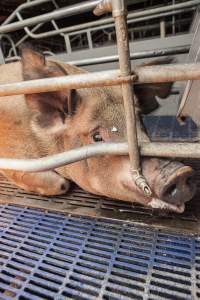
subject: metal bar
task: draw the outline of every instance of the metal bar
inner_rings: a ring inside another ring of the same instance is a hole
[[[190,47],[189,45],[187,46],[173,47],[161,49],[153,50],[142,51],[133,53],[130,53],[130,58],[131,60],[135,59],[139,59],[157,57],[163,56],[170,55],[184,54],[189,52]],[[112,56],[99,57],[95,58],[91,58],[73,61],[67,62],[70,64],[74,64],[78,66],[83,66],[94,65],[98,64],[114,62],[118,61],[119,57],[118,55],[110,55]]]
[[[184,46],[172,47],[161,49],[143,51],[132,53],[130,53],[130,58],[131,60],[148,58],[164,56],[171,55],[187,54],[189,52],[190,46],[188,45],[189,46]],[[71,64],[78,66],[84,66],[95,65],[105,63],[115,62],[118,61],[119,57],[118,55],[112,55],[110,56],[101,57],[93,58],[89,58],[80,60],[70,61],[66,63]],[[9,62],[13,60],[20,60],[20,56],[12,56],[14,57],[9,57],[4,60],[7,62]],[[52,58],[56,56],[52,54]]]
[[[11,83],[2,85],[0,85],[0,96],[16,95],[21,94],[26,94],[55,91],[58,90],[69,89],[76,88],[74,89],[83,88],[88,88],[98,86],[98,87],[116,85],[132,81],[135,77],[135,75],[127,76],[122,77],[119,70],[106,71],[90,73],[79,74],[67,76],[57,77],[27,81],[23,81],[15,83]]]
[[[41,3],[48,2],[49,0],[37,0],[29,3],[25,3],[18,7],[16,11],[1,25],[0,29],[0,33],[4,33],[19,29],[23,29],[26,26],[37,24],[41,22],[49,21],[53,19],[69,16],[66,12],[69,8],[63,8],[59,10],[54,11],[50,13],[35,17],[24,20],[19,22],[15,22],[10,24],[7,24],[16,16],[16,12],[20,11],[25,8],[40,4]],[[161,13],[179,9],[192,7],[200,4],[200,0],[192,0],[194,1],[189,1],[182,3],[156,8],[139,12],[135,12],[128,15],[128,19],[149,16],[153,14]],[[105,24],[113,23],[113,18],[106,18],[106,19],[79,25],[74,28],[79,29],[88,28],[95,25],[99,26]],[[84,3],[88,3],[88,10],[90,10],[96,6],[100,1],[87,1],[77,5],[78,9],[73,14],[79,13],[83,12]],[[65,31],[57,31],[53,30],[52,35],[60,33]],[[41,39],[41,35],[37,37]],[[68,31],[66,27],[66,32]]]
[[[4,64],[5,62],[4,56],[3,53],[1,46],[1,38],[0,40],[0,64]]]
[[[199,80],[200,78],[200,63],[192,63],[190,64],[173,64],[163,65],[147,66],[139,67],[134,70],[134,74],[137,76],[137,80],[134,82],[141,83],[154,83],[167,82],[182,81],[190,79],[193,80]]]
[[[24,3],[17,7],[15,11],[3,22],[2,26],[6,25],[12,21],[15,17],[17,12],[23,10],[23,9],[36,6],[50,1],[51,0],[35,0],[33,1]]]
[[[11,49],[10,52],[12,50],[15,56],[17,56],[17,52],[16,47],[13,40],[10,35],[6,34],[2,34],[1,36],[0,34],[0,44],[4,38],[5,39],[11,44]]]
[[[43,23],[51,20],[74,15],[83,13],[84,12],[89,11],[95,8],[100,1],[98,0],[95,0],[91,1],[86,1],[80,4],[76,4],[71,6],[62,8],[49,13],[43,14],[38,16],[23,20],[23,21],[11,23],[12,24],[2,25],[0,28],[0,33],[4,33],[14,31],[20,29],[21,29],[27,26],[31,26],[39,23]]]
[[[10,169],[20,171],[29,172],[33,172],[46,171],[51,169],[55,169],[59,167],[96,156],[109,155],[128,155],[128,143],[99,143],[85,146],[67,151],[62,153],[56,154],[49,156],[36,159],[20,159],[0,158],[0,169]],[[161,143],[155,142],[153,143],[145,143],[140,146],[140,152],[142,156],[159,157],[177,158],[181,158],[200,159],[200,143]]]
[[[165,20],[162,18],[160,22],[160,38],[165,38],[166,36],[166,27]]]
[[[56,30],[52,30],[48,32],[39,33],[35,34],[30,31],[29,29],[26,29],[27,34],[32,38],[37,39],[44,38],[52,36],[63,33],[79,34],[80,33],[85,32],[84,29],[96,30],[97,29],[107,28],[107,24],[113,25],[113,18],[107,18],[102,20],[94,21],[78,25],[66,27]],[[177,14],[194,10],[194,6],[193,8],[186,8],[188,7],[176,10],[174,10],[169,12],[165,12],[158,14],[149,15],[142,17],[140,17],[134,16],[138,13],[130,13],[127,17],[128,20],[127,23],[130,24],[147,20],[163,17]]]
[[[5,96],[36,93],[60,90],[68,88],[69,89],[88,88],[98,86],[98,87],[105,86],[117,85],[131,81],[135,84],[148,83],[169,82],[174,81],[183,81],[191,79],[194,80],[200,80],[200,62],[195,64],[177,64],[150,66],[144,66],[135,68],[134,73],[135,75],[120,77],[120,70],[114,70],[80,74],[49,78],[32,80],[28,81],[24,81],[0,85],[0,96]]]
[[[141,173],[140,161],[140,157],[138,145],[135,104],[136,103],[133,92],[133,87],[131,81],[126,83],[122,83],[121,87],[122,89],[122,96],[123,96],[126,121],[127,136],[129,152],[130,164],[130,169],[133,179],[136,184],[143,192],[146,196],[150,196],[152,193],[150,188],[145,179]],[[119,64],[122,77],[123,76],[131,76],[131,70],[130,53],[128,35],[128,31],[126,19],[127,11],[123,0],[113,0],[110,2],[112,5],[112,12],[114,19],[116,32],[118,53],[119,57]]]

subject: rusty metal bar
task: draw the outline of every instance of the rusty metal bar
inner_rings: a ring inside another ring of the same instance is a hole
[[[152,193],[150,188],[146,180],[143,176],[141,172],[140,161],[140,155],[138,145],[135,104],[136,103],[133,92],[133,87],[131,82],[121,84],[126,120],[127,137],[128,141],[130,164],[130,169],[133,179],[136,184],[143,192],[146,196],[150,196]],[[117,41],[117,46],[119,58],[119,64],[122,77],[123,76],[131,76],[131,68],[130,53],[128,36],[127,19],[127,11],[124,0],[110,0],[110,6],[112,10],[112,14],[114,19]],[[97,7],[101,6],[100,11],[104,9],[102,7],[105,3],[105,8],[109,6],[108,4],[108,0],[103,0]]]
[[[158,83],[165,82],[182,81],[190,79],[194,80],[198,80],[200,79],[199,74],[200,76],[200,63],[192,63],[190,64],[173,64],[163,65],[147,66],[139,67],[134,70],[134,73],[137,77],[136,83]]]
[[[0,96],[16,95],[21,94],[27,94],[53,91],[67,89],[89,88],[97,86],[100,87],[106,86],[117,85],[134,80],[135,75],[123,77],[120,76],[120,71],[114,71],[106,71],[90,73],[79,74],[67,76],[55,77],[44,79],[40,79],[27,81],[23,81],[15,83],[11,83],[2,85],[0,85]]]
[[[0,169],[10,169],[19,171],[30,172],[36,172],[45,171],[53,169],[82,160],[94,157],[94,156],[111,155],[128,155],[128,143],[99,143],[85,146],[67,151],[62,153],[56,154],[49,156],[36,159],[20,159],[0,158]],[[158,157],[179,158],[183,158],[200,159],[200,143],[163,143],[155,142],[153,143],[145,143],[140,146],[140,152],[142,156]]]
[[[177,64],[149,66],[144,66],[135,68],[134,73],[130,76],[120,77],[120,70],[114,70],[79,74],[66,76],[41,79],[26,81],[16,82],[5,84],[0,85],[0,96],[5,96],[36,93],[60,90],[65,89],[73,89],[97,87],[117,85],[124,83],[131,82],[135,84],[150,83],[166,82],[175,81],[196,80],[200,80],[200,62],[195,64]]]

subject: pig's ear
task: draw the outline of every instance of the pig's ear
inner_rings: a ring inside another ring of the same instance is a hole
[[[27,105],[32,112],[32,115],[34,123],[34,127],[38,130],[43,130],[46,132],[54,132],[55,134],[60,132],[66,128],[65,121],[69,116],[73,115],[77,107],[78,103],[78,98],[75,90],[62,90],[64,91],[48,92],[33,94],[25,95]],[[30,48],[26,48],[21,49],[22,61],[22,69],[24,80],[29,80],[42,78],[57,77],[67,75],[61,67],[55,63],[50,64],[46,62],[44,56],[38,52]]]
[[[22,65],[23,76],[25,80],[42,78],[41,77],[41,76],[43,72],[46,67],[46,63],[44,55],[38,52],[29,45],[22,45],[20,49]]]
[[[168,97],[170,94],[172,88],[173,82],[166,82],[168,83],[148,84],[135,85],[134,90],[137,97],[138,98],[142,113],[146,114],[151,112],[159,107],[159,105],[156,99],[156,96],[163,99]],[[162,58],[153,60],[147,63],[142,64],[142,66],[146,66],[157,65],[167,64],[171,63],[175,61],[175,59],[171,57],[165,57],[167,58]]]

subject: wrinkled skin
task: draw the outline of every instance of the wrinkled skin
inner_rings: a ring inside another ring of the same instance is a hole
[[[123,142],[127,141],[126,134],[125,117],[120,86],[88,89],[68,90],[22,96],[6,97],[0,101],[0,157],[34,158],[53,154],[96,142]],[[177,162],[170,162],[164,159],[146,158],[142,159],[142,170],[153,191],[152,198],[146,198],[137,188],[130,176],[130,165],[128,156],[106,156],[95,157],[62,167],[54,171],[35,173],[28,173],[4,170],[0,170],[5,176],[19,186],[28,191],[32,191],[44,195],[53,195],[66,193],[70,185],[70,181],[74,181],[82,188],[92,193],[126,201],[137,202],[151,207],[180,212],[184,212],[184,202],[190,200],[195,192],[190,179],[193,173],[192,169]],[[85,73],[85,71],[76,67],[52,61],[45,61],[44,57],[30,48],[23,48],[22,53],[22,62],[14,63],[0,67],[1,75],[0,83],[49,77],[57,77],[69,74]],[[156,94],[164,98],[168,96],[172,84],[163,84],[161,85],[146,85],[136,87],[135,92],[141,105],[145,112],[151,111],[156,105]],[[143,139],[148,140],[147,136],[142,132]],[[112,131],[113,127],[117,128],[117,131]],[[169,63],[166,59],[163,63]],[[159,60],[153,63],[160,63]],[[139,126],[138,130],[143,131]]]

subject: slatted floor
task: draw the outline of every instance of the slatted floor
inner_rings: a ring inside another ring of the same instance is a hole
[[[75,185],[72,185],[71,189],[66,195],[50,197],[42,196],[32,193],[28,193],[12,184],[2,177],[0,177],[0,204],[7,204],[18,205],[63,213],[69,213],[94,217],[98,217],[128,221],[137,222],[156,227],[170,229],[171,231],[195,234],[200,234],[200,210],[199,191],[195,198],[187,204],[185,212],[183,214],[179,214],[157,211],[150,208],[128,202],[115,200],[87,193]],[[200,182],[199,178],[200,173],[197,173],[196,179],[199,184]],[[192,163],[196,166],[196,162]]]
[[[93,300],[97,299],[116,300],[146,299],[150,300],[163,299],[200,299],[200,238],[190,235],[181,235],[171,234],[164,231],[146,226],[138,225],[117,221],[81,216],[64,215],[10,205],[0,206],[0,234],[1,238],[0,249],[0,299],[38,299],[68,299]]]

